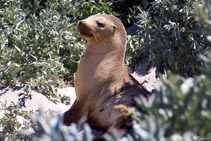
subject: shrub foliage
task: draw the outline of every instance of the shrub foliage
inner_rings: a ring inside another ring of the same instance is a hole
[[[197,0],[188,0],[184,1],[178,0],[164,0],[164,1],[152,3],[151,7],[146,11],[140,8],[137,17],[138,20],[137,25],[139,27],[138,31],[139,43],[138,41],[139,46],[135,50],[133,54],[135,54],[136,58],[133,58],[131,65],[136,64],[137,61],[143,58],[143,53],[147,55],[152,61],[156,67],[157,73],[163,73],[170,70],[172,72],[187,77],[192,76],[200,73],[202,65],[202,61],[198,59],[198,56],[205,53],[209,47],[204,34],[198,32],[202,29],[204,29],[204,25],[201,24],[195,17],[196,8],[195,7]],[[141,45],[142,49],[139,49]]]

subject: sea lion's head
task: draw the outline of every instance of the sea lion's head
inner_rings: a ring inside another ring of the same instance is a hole
[[[78,30],[81,37],[91,44],[104,44],[102,43],[112,44],[114,41],[116,44],[120,44],[122,45],[126,43],[126,31],[121,21],[116,17],[110,15],[102,14],[95,14],[97,15],[93,15],[85,19],[78,22],[77,27]]]

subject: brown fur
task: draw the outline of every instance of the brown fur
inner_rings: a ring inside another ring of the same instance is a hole
[[[129,115],[128,106],[135,106],[134,98],[141,95],[145,97],[150,93],[137,81],[129,74],[125,66],[124,62],[126,47],[126,31],[123,25],[119,19],[113,16],[102,14],[96,14],[85,19],[79,22],[77,26],[79,32],[82,38],[84,38],[88,43],[85,51],[83,56],[80,61],[76,74],[75,82],[76,100],[72,107],[64,114],[64,122],[66,125],[70,125],[70,123],[79,121],[83,117],[87,117],[87,121],[93,128],[102,130],[106,131],[112,126],[120,128],[122,126],[118,123],[122,123]]]

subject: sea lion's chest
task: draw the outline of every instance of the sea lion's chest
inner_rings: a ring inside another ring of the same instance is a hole
[[[106,58],[106,56],[97,55],[87,56],[86,54],[81,58],[76,74],[75,85],[78,85],[75,87],[79,87],[85,89],[93,89],[93,87],[97,87],[97,86],[102,84],[103,83],[108,79],[111,72],[109,68],[111,67],[110,60]]]

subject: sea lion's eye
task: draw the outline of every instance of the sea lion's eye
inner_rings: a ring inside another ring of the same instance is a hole
[[[103,28],[105,26],[102,22],[96,21],[96,22],[98,26]]]

